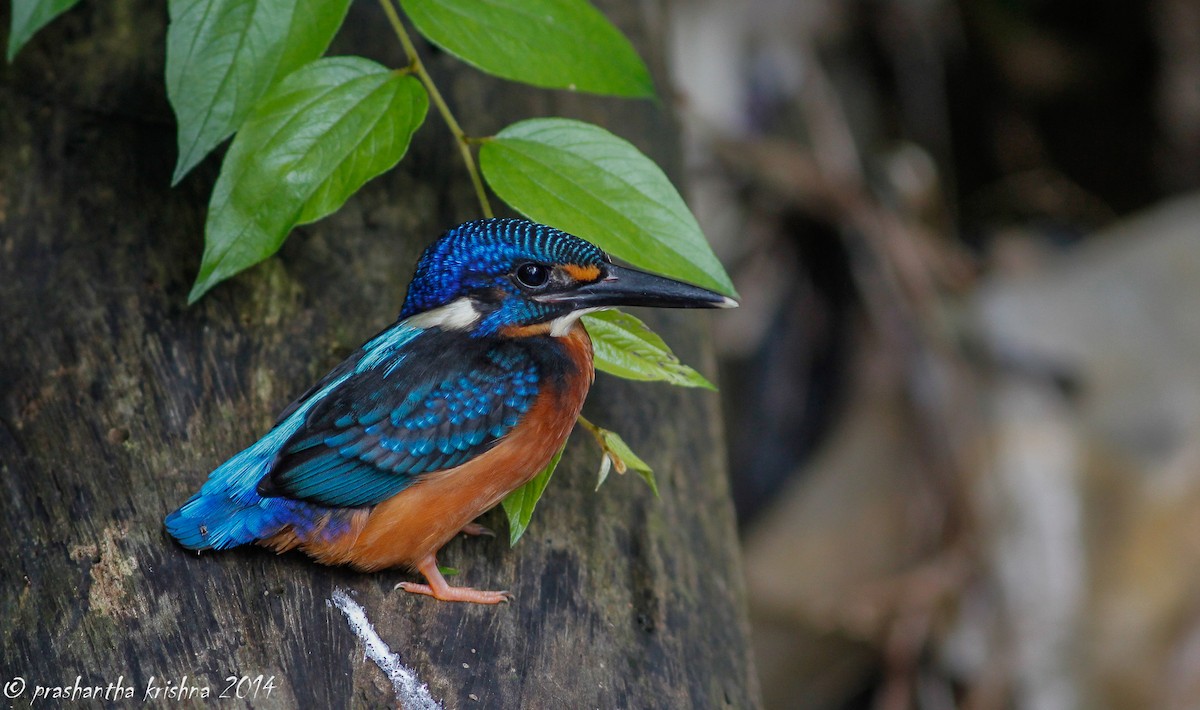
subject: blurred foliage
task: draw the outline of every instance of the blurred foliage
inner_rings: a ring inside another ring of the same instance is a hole
[[[1200,700],[1193,653],[1200,630],[1200,585],[1187,571],[1167,573],[1164,549],[1190,560],[1169,540],[1191,539],[1175,506],[1153,505],[1148,480],[1168,476],[1187,501],[1196,497],[1196,441],[1190,369],[1200,328],[1187,314],[1186,284],[1196,259],[1182,246],[1192,205],[1158,207],[1200,184],[1200,6],[1180,0],[1147,3],[984,0],[941,2],[792,3],[756,0],[748,7],[712,2],[679,3],[675,63],[683,96],[696,209],[744,298],[737,318],[718,321],[734,492],[743,531],[759,661],[767,707],[853,708],[1194,707]],[[1112,560],[1133,560],[1136,548],[1153,581]],[[1128,466],[1123,456],[1156,451],[1154,462]],[[1144,615],[1112,615],[1125,602]]]

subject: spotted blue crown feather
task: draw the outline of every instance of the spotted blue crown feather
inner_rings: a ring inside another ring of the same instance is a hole
[[[402,319],[449,303],[465,293],[494,289],[516,297],[519,291],[507,276],[516,260],[529,260],[550,263],[567,263],[583,266],[600,266],[606,262],[606,255],[592,244],[568,233],[543,225],[519,219],[498,218],[468,222],[451,230],[425,250],[419,261],[400,315]],[[513,298],[501,303],[497,310],[486,315],[475,332],[476,336],[492,335],[505,325],[535,321],[552,317],[557,308],[519,298]]]

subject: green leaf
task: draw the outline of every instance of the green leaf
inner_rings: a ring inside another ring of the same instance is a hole
[[[394,166],[404,156],[414,131],[422,124],[428,108],[428,96],[418,80],[360,57],[319,59],[288,76],[257,104],[236,136],[226,156],[210,202],[206,228],[206,245],[199,274],[188,300],[194,302],[218,282],[276,253],[293,226],[314,221],[336,210],[367,181]]]
[[[241,126],[255,103],[284,76],[323,54],[345,18],[350,0],[171,0],[168,7],[171,19],[167,36],[166,71],[167,94],[178,122],[178,156],[172,184],[179,182],[200,160]]]
[[[539,474],[521,487],[512,492],[501,502],[508,518],[510,534],[510,546],[514,546],[528,527],[534,510],[557,466],[565,448],[565,444]]]
[[[706,241],[689,209],[660,168],[630,143],[597,126],[566,118],[529,119],[509,126],[483,143],[480,153],[481,170],[494,191],[511,206],[534,221],[547,223],[588,240],[610,253],[638,266],[735,296],[731,281]]]
[[[660,497],[653,471],[650,466],[637,456],[623,440],[619,435],[612,431],[595,426],[593,433],[602,449],[604,458],[602,462],[597,487],[597,491],[606,479],[610,468],[615,468],[619,474],[624,474],[627,470],[632,469],[649,485],[655,496]]]
[[[707,388],[715,391],[715,387],[698,372],[680,361],[660,337],[634,316],[615,310],[606,310],[584,316],[583,320],[593,344],[596,369],[627,379],[645,381],[665,381],[678,386]]]
[[[27,41],[43,27],[56,17],[75,5],[79,0],[13,0],[11,10],[11,22],[7,48],[7,59],[10,63]]]
[[[419,31],[442,49],[485,72],[504,78],[548,88],[560,88],[631,97],[651,97],[655,93],[649,72],[626,37],[586,0],[401,0],[404,10]]]
[[[460,571],[456,568],[446,566],[438,565],[438,569],[441,574],[446,577],[456,576],[460,574]]]
[[[610,448],[611,454],[615,454],[623,463],[626,469],[632,469],[648,484],[657,499],[659,494],[653,470],[628,447],[621,437],[614,432],[604,430],[606,434],[606,441]],[[621,467],[616,465],[616,458],[614,464],[621,473]]]

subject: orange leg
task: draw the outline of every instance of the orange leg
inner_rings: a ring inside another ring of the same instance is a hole
[[[464,526],[461,532],[469,536],[482,536],[495,537],[496,535],[492,530],[478,523],[473,522]]]
[[[435,557],[432,553],[426,557],[417,565],[417,569],[426,579],[428,584],[401,582],[396,586],[407,592],[431,596],[442,601],[455,601],[485,604],[496,604],[510,601],[514,595],[507,591],[486,591],[463,587],[453,587],[448,584],[439,570]]]

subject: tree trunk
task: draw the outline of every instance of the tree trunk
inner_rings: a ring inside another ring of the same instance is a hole
[[[516,600],[501,608],[442,603],[392,590],[413,575],[400,571],[360,574],[254,548],[196,555],[177,546],[164,532],[161,519],[196,490],[215,466],[265,432],[292,398],[395,317],[418,251],[448,226],[480,215],[447,129],[432,114],[398,169],[373,182],[334,216],[296,232],[277,257],[215,289],[194,308],[184,303],[199,262],[205,205],[219,164],[210,158],[176,189],[168,187],[176,143],[162,84],[165,4],[121,0],[84,4],[55,21],[0,71],[0,410],[0,466],[2,470],[0,565],[0,687],[23,705],[41,685],[86,698],[84,687],[101,686],[101,698],[164,699],[172,683],[194,699],[207,687],[210,703],[236,679],[265,677],[228,690],[253,707],[391,706],[412,693],[363,654],[380,652],[341,610],[362,609],[380,638],[438,702],[450,708],[751,707],[759,702],[749,656],[740,563],[726,481],[716,398],[712,393],[599,378],[586,412],[597,423],[617,430],[657,470],[661,500],[633,476],[615,477],[594,493],[598,453],[585,435],[575,435],[525,538],[510,550],[500,510],[483,517],[502,539],[455,539],[439,558],[462,571],[455,584],[514,591]],[[492,79],[422,45],[433,72],[469,132],[486,135],[521,117],[569,115],[611,126],[669,169],[679,166],[675,127],[660,105],[531,89]],[[666,16],[659,2],[612,2],[600,7],[634,39],[669,95],[662,68]],[[376,4],[358,3],[333,52],[367,54],[396,67],[405,62]],[[644,314],[687,361],[714,372],[705,313]]]

